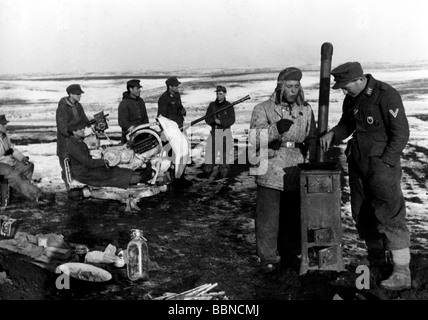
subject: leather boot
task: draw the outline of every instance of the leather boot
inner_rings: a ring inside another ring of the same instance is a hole
[[[411,289],[411,275],[409,266],[410,264],[410,251],[408,247],[403,249],[395,250],[391,250],[393,263],[394,264],[393,271],[391,275],[388,279],[381,281],[380,285],[382,289],[392,290],[396,290]]]
[[[398,265],[394,264],[394,267],[393,272],[389,278],[380,282],[380,287],[387,290],[393,290],[397,291],[399,290],[410,289],[411,287],[411,275],[409,265]]]
[[[383,240],[381,239],[377,239],[373,240],[365,240],[367,248],[368,254],[368,259],[370,267],[378,267],[382,268],[387,266],[386,256],[386,252],[383,244]]]

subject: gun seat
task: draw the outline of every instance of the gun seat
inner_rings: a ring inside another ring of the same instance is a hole
[[[96,187],[81,183],[76,180],[74,180],[71,173],[70,162],[68,158],[64,159],[66,178],[71,190],[76,189],[83,189],[83,197],[87,198],[90,197],[98,199],[113,200],[119,201],[125,204],[125,212],[129,212],[133,210],[140,211],[140,209],[136,204],[143,198],[151,196],[167,190],[167,186],[165,185],[158,186],[156,185],[138,184],[125,189],[114,187]]]

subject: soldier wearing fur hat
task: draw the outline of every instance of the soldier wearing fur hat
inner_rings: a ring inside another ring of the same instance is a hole
[[[84,92],[79,84],[71,84],[66,89],[68,96],[60,99],[56,113],[57,137],[57,153],[62,171],[61,176],[65,184],[67,191],[70,189],[66,179],[65,172],[65,167],[64,160],[67,156],[66,152],[68,140],[70,136],[68,132],[68,126],[72,121],[80,120],[87,124],[88,119],[82,106],[80,103],[81,96]]]
[[[141,93],[142,87],[140,84],[140,80],[132,79],[127,82],[127,91],[123,92],[123,98],[119,105],[118,110],[118,121],[119,125],[122,129],[121,143],[126,143],[126,135],[136,127],[140,125],[149,123],[145,102],[141,97]]]
[[[263,268],[268,271],[275,270],[280,260],[286,266],[296,266],[300,252],[300,196],[298,191],[299,185],[299,170],[298,165],[308,160],[316,161],[316,126],[312,108],[304,99],[304,94],[300,81],[302,77],[302,73],[300,69],[292,67],[283,70],[279,73],[276,89],[269,99],[255,106],[252,113],[250,125],[250,141],[257,149],[268,148],[267,170],[262,170],[262,166],[259,167],[260,171],[256,175],[257,192],[256,209],[256,237],[257,253]],[[261,136],[267,137],[268,146],[262,146]]]
[[[141,183],[145,183],[153,177],[154,173],[150,166],[140,172],[125,168],[115,167],[110,167],[106,159],[93,159],[90,154],[89,148],[83,140],[85,136],[85,123],[78,120],[71,123],[68,127],[70,138],[67,148],[68,157],[70,161],[71,171],[74,179],[80,182],[93,186],[127,188],[131,185]]]
[[[29,161],[29,157],[21,153],[11,142],[7,134],[7,123],[9,122],[4,115],[0,115],[0,175],[4,176],[4,178],[8,180],[10,186],[26,197],[31,200],[40,202],[42,199],[42,191],[31,182],[34,170],[34,164]]]
[[[411,287],[410,260],[410,234],[405,222],[406,208],[401,188],[401,171],[400,158],[409,138],[409,127],[403,104],[399,93],[391,86],[374,78],[371,74],[364,74],[359,62],[347,62],[337,67],[331,71],[335,81],[333,89],[342,89],[346,96],[343,102],[342,116],[338,124],[320,139],[321,148],[326,151],[333,144],[337,144],[352,135],[345,152],[348,162],[352,213],[359,235],[366,243],[370,268],[380,270],[387,270],[387,263],[385,251],[392,251],[393,272],[388,279],[381,281],[380,286],[386,289],[399,290]]]

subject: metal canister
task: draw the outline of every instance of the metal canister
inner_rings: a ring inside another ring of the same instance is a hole
[[[89,250],[87,246],[85,245],[76,245],[75,250],[75,252],[79,262],[83,262],[85,261],[85,257]]]
[[[17,219],[9,218],[8,219],[3,221],[1,225],[0,231],[0,235],[5,237],[8,238],[12,238],[15,236],[16,230],[16,224]]]

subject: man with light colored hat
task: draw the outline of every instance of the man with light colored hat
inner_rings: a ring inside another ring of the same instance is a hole
[[[227,177],[230,172],[230,165],[234,159],[233,155],[234,145],[234,141],[230,127],[235,123],[235,114],[234,107],[230,107],[230,108],[205,119],[205,122],[212,128],[206,142],[205,161],[203,168],[203,173],[198,177],[208,178],[212,173],[216,164],[219,164],[217,178],[221,179]],[[207,109],[205,116],[209,115],[230,105],[226,98],[227,89],[223,86],[219,85],[216,89],[216,100],[210,103]],[[218,155],[220,155],[219,162],[216,161]]]
[[[70,123],[76,120],[80,120],[87,124],[88,119],[82,106],[80,103],[81,95],[84,92],[79,84],[71,84],[66,89],[68,96],[60,99],[56,113],[57,137],[57,153],[62,171],[61,172],[61,176],[65,184],[67,191],[70,189],[66,179],[65,172],[65,167],[64,160],[67,156],[66,152],[68,140],[70,136],[67,130]]]
[[[126,143],[126,135],[130,132],[136,127],[140,125],[149,123],[145,102],[141,97],[141,93],[142,85],[140,85],[140,80],[134,79],[128,81],[126,87],[127,91],[123,92],[122,96],[123,98],[119,105],[118,110],[118,121],[119,125],[122,129],[121,143]]]
[[[298,165],[307,161],[316,161],[316,143],[317,133],[313,111],[311,107],[305,100],[301,83],[302,71],[294,66],[283,70],[279,73],[275,90],[269,99],[255,106],[252,113],[250,125],[249,140],[254,148],[268,148],[267,171],[258,173],[255,178],[257,186],[256,213],[255,225],[256,229],[256,242],[257,252],[263,269],[270,272],[276,269],[281,264],[285,267],[298,268],[299,264],[298,256],[301,250],[300,237],[300,213],[299,170]],[[268,146],[261,146],[261,136],[267,137]]]
[[[34,170],[34,164],[29,161],[29,157],[22,154],[11,142],[7,134],[7,124],[9,122],[3,113],[0,117],[0,175],[7,179],[11,187],[16,190],[30,200],[40,202],[42,199],[42,191],[31,182]]]
[[[401,154],[409,139],[409,126],[400,94],[391,86],[374,78],[371,74],[365,74],[359,62],[347,62],[337,67],[331,71],[335,82],[332,89],[341,89],[346,94],[342,108],[342,116],[338,124],[327,133],[319,139],[322,149],[326,152],[331,144],[337,144],[352,135],[345,152],[348,164],[352,214],[360,236],[366,243],[370,268],[385,273],[388,269],[386,250],[392,253],[393,271],[389,278],[380,282],[382,288],[393,290],[407,289],[411,287],[410,258],[410,233],[405,221],[406,207],[401,188],[401,177],[402,171],[400,163]]]

